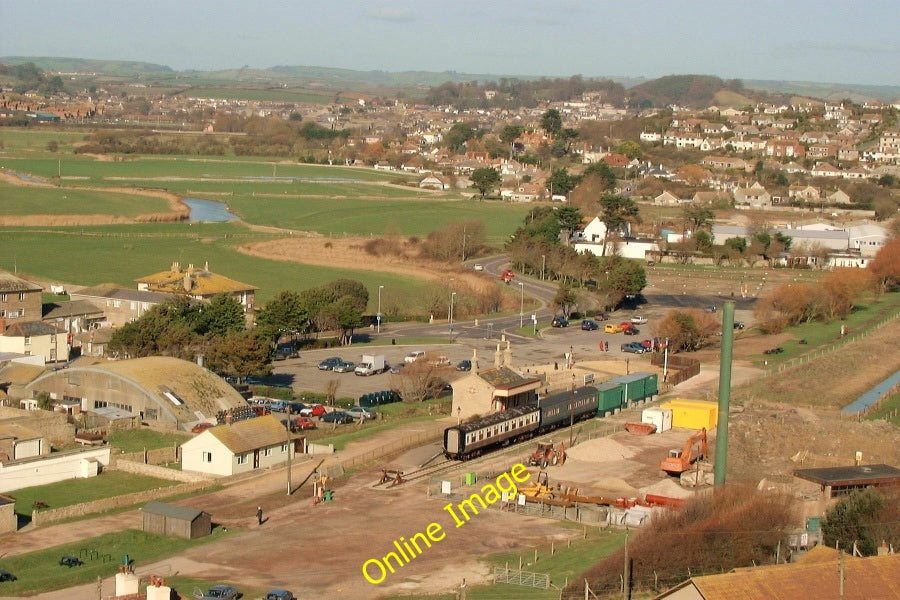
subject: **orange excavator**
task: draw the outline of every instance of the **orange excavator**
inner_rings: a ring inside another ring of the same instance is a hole
[[[660,468],[668,474],[677,476],[691,469],[695,463],[704,459],[709,456],[709,451],[707,441],[707,430],[704,428],[687,439],[682,450],[674,449],[670,450],[668,456],[660,463]]]

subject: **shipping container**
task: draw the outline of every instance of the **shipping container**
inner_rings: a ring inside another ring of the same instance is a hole
[[[714,430],[717,426],[718,408],[717,403],[697,400],[677,399],[661,405],[661,408],[667,408],[672,410],[672,426],[681,428]]]
[[[672,409],[654,407],[643,409],[641,422],[656,425],[656,433],[661,433],[672,428]]]

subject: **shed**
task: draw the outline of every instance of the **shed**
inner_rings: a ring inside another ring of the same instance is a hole
[[[17,530],[18,526],[18,518],[15,512],[15,499],[11,497],[0,494],[0,535],[9,532],[13,532]]]
[[[803,469],[798,469],[793,472],[795,477],[818,484],[827,498],[851,493],[855,490],[873,487],[900,486],[900,468],[885,464],[866,465]]]
[[[194,539],[210,535],[212,530],[211,514],[201,510],[153,501],[145,505],[142,510],[142,530],[155,534],[188,539]]]

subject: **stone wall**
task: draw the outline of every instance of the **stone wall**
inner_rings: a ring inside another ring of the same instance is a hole
[[[162,498],[194,492],[216,485],[213,480],[203,480],[178,485],[139,492],[53,509],[33,511],[32,516],[32,524],[36,526],[45,526],[60,521],[89,514],[105,512],[145,503]]]
[[[196,473],[190,473],[175,469],[122,459],[118,457],[115,462],[115,469],[130,473],[148,476],[175,481],[186,482],[212,481],[212,479],[204,475]]]
[[[112,454],[113,465],[118,467],[118,461],[124,461],[155,465],[180,462],[181,449],[178,445],[177,447],[167,447],[130,453]]]
[[[5,406],[0,406],[0,420],[8,420],[19,424],[37,432],[54,447],[62,447],[70,445],[74,442],[75,427],[67,422],[67,414],[59,412],[39,410],[26,410]]]

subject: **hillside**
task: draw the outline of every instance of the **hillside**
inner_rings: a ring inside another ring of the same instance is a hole
[[[632,102],[641,107],[663,107],[673,104],[691,107],[705,107],[717,102],[716,97],[717,93],[724,91],[732,92],[741,98],[728,98],[736,100],[744,105],[752,103],[751,99],[744,96],[743,83],[739,80],[724,81],[717,77],[705,75],[669,75],[640,84],[628,90]]]

